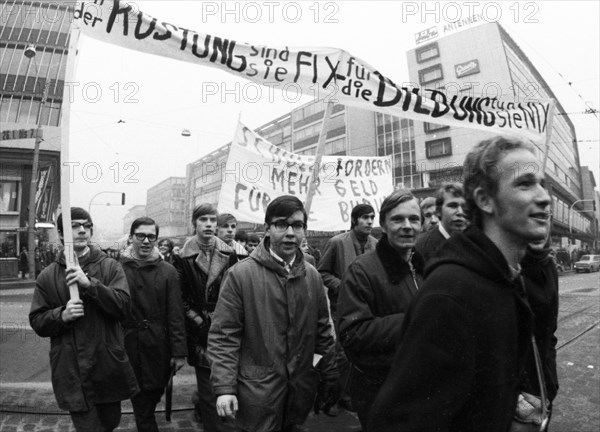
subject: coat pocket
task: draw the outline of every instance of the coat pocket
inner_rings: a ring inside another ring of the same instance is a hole
[[[107,345],[99,345],[96,350],[95,362],[90,373],[90,375],[96,403],[114,402],[127,399],[134,395],[139,390],[134,373],[124,349],[117,345],[105,344]]]
[[[51,369],[51,379],[54,392],[58,405],[61,409],[71,411],[84,411],[88,409],[83,392],[77,365],[77,359],[71,345],[60,343],[53,345],[49,353]]]

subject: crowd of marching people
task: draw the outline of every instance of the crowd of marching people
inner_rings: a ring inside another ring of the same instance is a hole
[[[50,359],[53,388],[59,407],[69,412],[76,431],[112,431],[120,425],[121,401],[131,399],[138,431],[158,431],[154,412],[172,375],[186,363],[194,368],[197,388],[193,396],[196,417],[207,431],[296,431],[311,411],[334,417],[342,410],[355,411],[363,431],[412,431],[495,432],[547,430],[559,384],[556,371],[556,333],[558,312],[558,275],[549,244],[551,203],[542,174],[523,168],[537,161],[531,146],[519,140],[500,137],[480,142],[465,157],[463,183],[445,183],[434,196],[419,200],[409,190],[399,189],[387,196],[377,211],[366,203],[352,208],[350,230],[330,238],[320,253],[306,243],[308,212],[296,196],[285,195],[273,199],[266,207],[263,238],[238,232],[235,215],[220,213],[208,202],[195,207],[190,221],[195,234],[177,251],[172,240],[159,238],[159,226],[152,218],[140,217],[131,224],[128,246],[115,261],[91,243],[94,227],[91,215],[83,208],[70,208],[75,266],[68,266],[63,253],[38,276],[29,317],[36,334],[51,338]],[[372,235],[376,219],[382,232],[379,240]],[[78,296],[70,295],[69,285],[77,286]],[[56,222],[62,240],[62,214]]]

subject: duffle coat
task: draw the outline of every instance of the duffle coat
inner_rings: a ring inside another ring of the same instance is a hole
[[[62,409],[74,412],[89,411],[89,405],[121,401],[130,398],[139,390],[134,373],[125,351],[123,332],[120,321],[127,317],[131,305],[126,278],[120,264],[95,247],[90,245],[89,258],[80,264],[92,284],[86,289],[79,287],[79,294],[84,306],[84,316],[67,324],[60,317],[71,295],[65,281],[65,265],[64,254],[60,253],[56,261],[43,270],[37,280],[29,316],[31,327],[39,336],[51,338],[50,359],[52,384],[58,406]]]
[[[329,380],[337,377],[334,348],[334,340],[323,283],[316,269],[303,261],[303,253],[299,249],[290,274],[270,255],[267,237],[252,253],[249,258],[238,263],[229,271],[224,281],[210,331],[208,352],[211,363],[211,382],[216,395],[236,394],[240,407],[235,421],[242,430],[260,432],[279,431],[291,425],[303,423],[313,405],[320,375],[313,366],[313,354],[322,355],[320,370]]]
[[[127,278],[132,303],[131,314],[123,323],[125,334],[125,347],[139,384],[141,390],[163,389],[166,385],[170,372],[170,357],[186,357],[187,353],[183,308],[177,272],[173,266],[162,259],[156,254],[154,259],[146,261],[135,260],[128,254],[121,254],[121,262]]]

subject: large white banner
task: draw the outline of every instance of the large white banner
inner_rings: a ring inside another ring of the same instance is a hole
[[[198,32],[168,23],[144,13],[134,3],[126,4],[119,1],[97,0],[97,2],[81,2],[74,13],[77,23],[85,35],[114,44],[142,52],[218,68],[235,75],[275,89],[294,91],[322,99],[405,118],[446,125],[473,128],[490,132],[517,135],[543,145],[546,139],[546,129],[553,111],[549,100],[505,100],[495,97],[478,97],[466,95],[449,95],[440,90],[414,88],[407,85],[398,85],[364,61],[341,49],[329,48],[296,48],[254,45]]]
[[[270,201],[281,195],[293,195],[305,202],[315,166],[315,156],[304,156],[288,152],[268,142],[244,125],[239,123],[233,140],[225,169],[222,174],[223,184],[221,188],[218,206],[219,213],[232,213],[238,220],[256,223],[264,223],[265,210]],[[308,222],[308,228],[312,230],[327,231],[345,230],[350,228],[350,216],[352,208],[359,203],[371,204],[378,215],[383,199],[393,191],[392,169],[390,157],[323,156]]]

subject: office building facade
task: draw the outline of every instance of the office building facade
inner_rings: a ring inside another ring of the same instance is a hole
[[[430,40],[407,52],[410,81],[422,89],[442,89],[448,96],[459,95],[498,97],[511,101],[521,101],[527,99],[556,99],[556,106],[545,172],[549,190],[552,197],[553,221],[552,233],[555,241],[567,236],[589,242],[593,239],[588,235],[593,224],[593,216],[577,213],[570,214],[569,209],[572,204],[583,198],[581,170],[575,129],[572,122],[550,87],[525,54],[502,26],[497,23],[486,23],[437,39]],[[464,157],[476,143],[494,135],[487,132],[415,121],[416,158],[418,162],[417,170],[421,174],[424,187],[436,188],[444,181],[460,181]],[[536,146],[535,150],[542,169],[546,148],[543,144]]]
[[[146,215],[156,221],[160,229],[160,237],[175,237],[187,235],[187,225],[185,215],[186,202],[185,197],[186,181],[186,177],[169,177],[148,190],[146,204]]]
[[[51,227],[60,199],[59,169],[60,165],[61,131],[60,127],[63,107],[63,96],[68,56],[76,54],[68,52],[69,28],[72,17],[72,8],[61,2],[6,1],[0,5],[0,151],[2,159],[0,166],[0,262],[3,276],[16,276],[16,258],[21,247],[27,247],[29,189],[32,179],[33,152],[39,124],[42,138],[40,145],[36,198],[36,244],[58,240],[48,238],[53,233],[41,227]],[[47,99],[42,103],[45,88]]]

